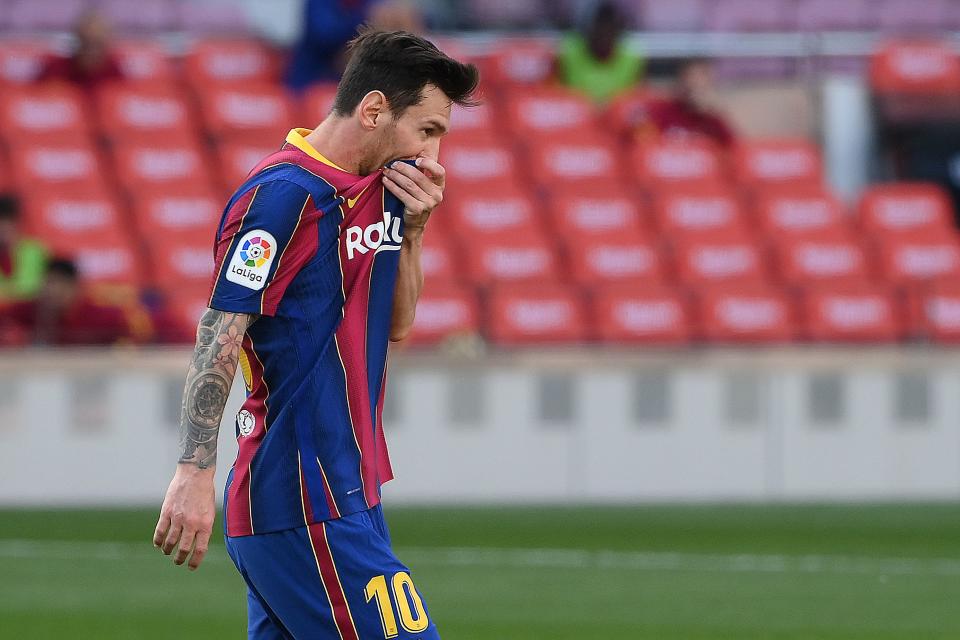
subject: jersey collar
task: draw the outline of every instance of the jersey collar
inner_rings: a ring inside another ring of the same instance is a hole
[[[305,137],[313,131],[305,128],[294,128],[288,134],[286,138],[286,142],[294,146],[312,158],[324,164],[339,170],[346,172],[346,170],[340,167],[319,153],[310,143],[306,141]]]

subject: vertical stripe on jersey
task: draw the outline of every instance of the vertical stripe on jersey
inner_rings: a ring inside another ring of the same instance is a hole
[[[227,529],[230,536],[252,535],[254,531],[251,502],[252,498],[252,484],[251,463],[267,431],[267,404],[269,390],[264,379],[264,370],[248,332],[244,337],[242,344],[251,368],[251,391],[242,407],[255,417],[255,426],[250,435],[238,438],[239,448],[232,481],[228,494],[228,516]]]
[[[319,214],[315,207],[308,211],[312,198],[308,195],[302,207],[290,239],[277,259],[277,266],[273,276],[267,284],[261,295],[261,314],[274,315],[282,297],[290,283],[306,262],[310,260],[317,251],[319,243],[319,235],[315,225]]]
[[[360,640],[336,567],[326,535],[325,523],[321,522],[307,527],[319,575],[330,604],[336,627],[342,640]]]
[[[304,520],[304,524],[308,526],[313,520],[313,511],[304,476],[302,462],[300,452],[297,452],[298,466],[298,475],[300,484],[301,498],[301,503],[303,511]]]
[[[233,205],[226,214],[221,224],[214,248],[214,261],[215,267],[211,284],[211,293],[208,299],[208,306],[211,304],[227,258],[232,252],[241,237],[235,233],[242,228],[244,219],[249,212],[259,190],[259,185],[251,191],[245,193],[235,201]],[[229,243],[222,244],[221,239],[228,234],[233,236]]]

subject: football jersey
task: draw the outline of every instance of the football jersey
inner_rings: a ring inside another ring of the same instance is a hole
[[[239,451],[225,490],[225,525],[230,537],[277,531],[337,518],[378,505],[381,484],[393,478],[381,424],[389,333],[403,227],[403,205],[383,187],[381,171],[363,177],[343,171],[312,148],[303,137],[309,130],[292,130],[281,150],[263,160],[231,198],[220,221],[215,247],[216,270],[209,307],[220,310],[258,315],[242,338],[239,360],[248,395],[235,420]]]

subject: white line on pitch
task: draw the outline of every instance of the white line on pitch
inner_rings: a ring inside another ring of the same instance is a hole
[[[477,566],[564,569],[592,569],[642,571],[675,571],[737,573],[809,573],[960,576],[960,559],[946,558],[870,557],[827,555],[714,554],[596,550],[461,547],[401,547],[396,550],[399,558],[413,566]],[[10,539],[0,541],[0,558],[35,559],[128,561],[160,554],[150,543],[83,541],[46,541]],[[204,562],[230,562],[223,550],[215,547]]]

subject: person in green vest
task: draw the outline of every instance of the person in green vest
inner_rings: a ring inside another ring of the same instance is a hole
[[[632,88],[641,80],[644,69],[643,58],[631,48],[623,36],[628,19],[612,1],[602,1],[595,7],[585,29],[567,34],[560,42],[557,63],[559,77],[562,83],[586,95],[599,104],[605,104],[620,94]]]
[[[0,303],[32,297],[37,294],[43,284],[48,252],[42,244],[32,239],[23,237],[20,232],[20,202],[13,196],[0,194]]]

